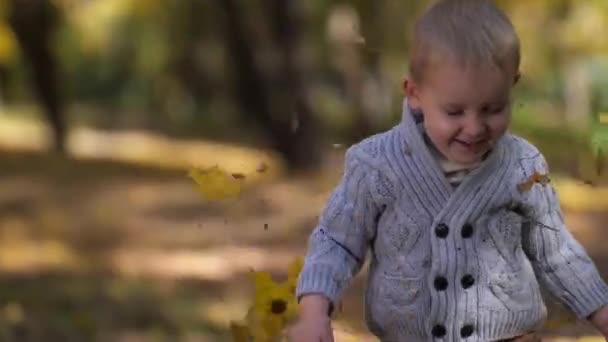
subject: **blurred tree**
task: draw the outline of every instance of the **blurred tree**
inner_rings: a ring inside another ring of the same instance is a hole
[[[375,85],[378,76],[377,59],[376,53],[364,54],[366,39],[360,32],[360,15],[363,11],[357,11],[354,7],[343,2],[331,8],[328,18],[328,34],[333,54],[332,55],[333,66],[338,70],[342,80],[342,86],[350,112],[350,128],[346,137],[347,142],[355,142],[373,133],[373,126],[369,108],[365,108],[365,99],[370,97],[365,91],[366,85]],[[375,12],[382,5],[382,1],[375,1],[364,10],[372,12],[364,15],[373,22]],[[370,21],[369,26],[374,25]],[[376,35],[369,35],[375,38]]]
[[[224,28],[226,44],[233,64],[238,101],[243,112],[255,116],[266,131],[274,148],[283,156],[290,170],[310,169],[316,166],[319,159],[318,144],[314,136],[315,126],[305,94],[304,86],[301,79],[299,66],[295,57],[299,36],[298,28],[299,22],[298,13],[293,1],[271,0],[267,5],[270,10],[269,17],[272,23],[275,46],[280,56],[277,71],[281,78],[273,77],[278,82],[268,82],[268,75],[263,74],[255,62],[250,37],[247,37],[242,12],[233,0],[218,0],[217,2],[224,13]]]
[[[54,150],[60,153],[65,153],[66,124],[63,111],[63,101],[60,91],[59,73],[56,59],[51,48],[51,42],[54,31],[58,24],[59,14],[56,7],[49,0],[10,0],[9,21],[25,58],[29,61],[33,87],[51,127],[53,135]]]
[[[591,66],[592,56],[608,53],[608,40],[604,37],[608,29],[608,2],[601,0],[590,0],[583,2],[574,2],[570,0],[568,14],[564,19],[561,28],[559,43],[562,51],[562,67],[564,79],[564,92],[566,108],[566,119],[568,123],[586,127],[592,123],[592,83]]]
[[[525,79],[532,80],[536,92],[548,89],[546,85],[538,87],[545,80],[552,78],[558,81],[561,89],[556,100],[562,101],[565,122],[575,126],[586,127],[591,123],[592,114],[592,80],[591,69],[593,56],[605,54],[608,50],[608,40],[604,39],[604,33],[608,28],[608,2],[601,0],[578,1],[572,0],[558,0],[518,1],[498,0],[499,4],[508,11],[520,36],[522,43],[522,67]],[[541,39],[550,36],[555,38],[551,39]]]

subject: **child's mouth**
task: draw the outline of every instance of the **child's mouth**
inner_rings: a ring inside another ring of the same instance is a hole
[[[468,151],[475,153],[480,152],[486,145],[486,140],[480,140],[469,142],[456,139],[455,140],[459,145],[463,147]]]

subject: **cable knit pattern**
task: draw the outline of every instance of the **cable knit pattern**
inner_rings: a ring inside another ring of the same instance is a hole
[[[451,186],[425,144],[405,101],[402,122],[391,130],[366,139],[347,150],[343,179],[331,195],[316,227],[310,237],[308,251],[297,289],[297,296],[314,293],[323,294],[334,303],[338,301],[352,278],[362,267],[368,250],[372,250],[365,297],[367,325],[383,341],[492,341],[514,337],[540,328],[546,318],[546,308],[542,300],[537,279],[582,319],[608,301],[608,289],[583,247],[574,239],[564,224],[557,196],[550,184],[537,183],[528,191],[520,192],[517,185],[525,181],[535,172],[548,173],[546,162],[538,150],[523,139],[512,135],[505,135],[481,165],[465,177],[457,188]]]

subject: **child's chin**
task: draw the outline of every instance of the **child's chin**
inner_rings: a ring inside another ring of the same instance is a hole
[[[459,154],[461,153],[453,155],[450,159],[453,162],[460,164],[475,164],[481,161],[483,154]]]

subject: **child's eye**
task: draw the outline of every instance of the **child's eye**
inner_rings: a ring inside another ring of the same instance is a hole
[[[506,106],[502,105],[500,106],[486,107],[484,111],[485,113],[492,114],[497,114],[502,113],[505,109]]]
[[[446,111],[449,117],[450,116],[459,116],[465,113],[464,112],[463,110],[449,110],[447,111]]]

